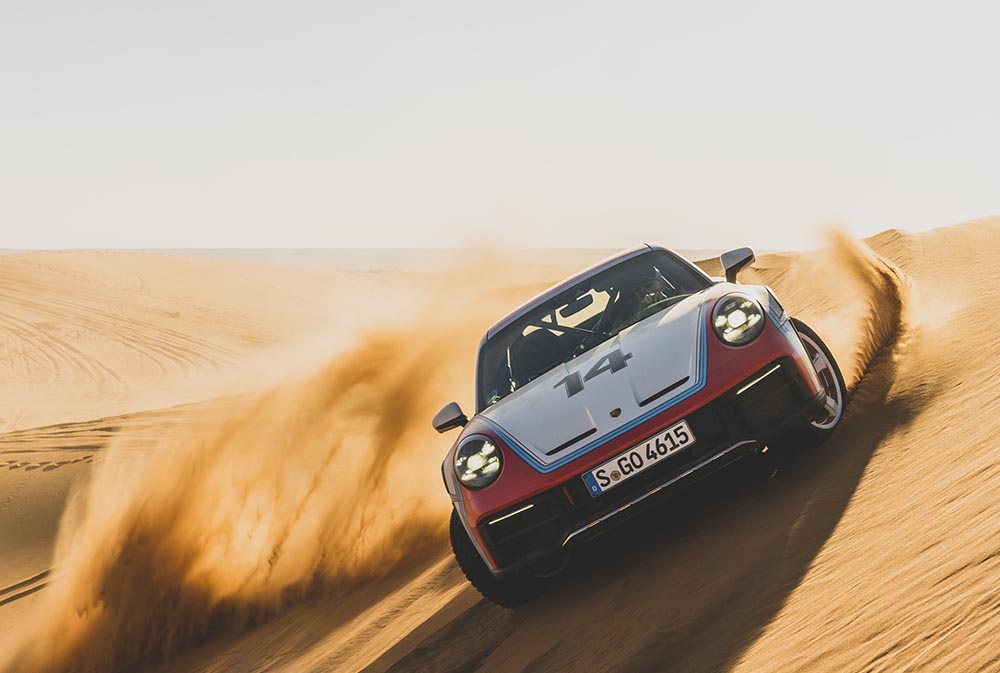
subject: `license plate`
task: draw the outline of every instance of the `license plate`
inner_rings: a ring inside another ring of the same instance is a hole
[[[686,421],[680,421],[594,469],[582,475],[583,480],[592,496],[597,496],[614,487],[695,442],[695,437]]]

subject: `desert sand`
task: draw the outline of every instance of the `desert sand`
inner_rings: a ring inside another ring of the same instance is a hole
[[[834,233],[823,251],[762,255],[742,279],[772,285],[788,310],[808,322],[829,342],[847,377],[852,399],[842,426],[827,445],[775,461],[744,461],[594,542],[543,597],[515,611],[482,601],[453,564],[445,535],[449,503],[440,482],[440,460],[451,441],[430,429],[429,418],[453,398],[470,408],[475,347],[483,330],[501,314],[572,268],[479,261],[462,271],[386,273],[288,267],[142,253],[31,253],[0,255],[0,669],[5,673],[103,672],[514,671],[1000,671],[1000,453],[997,449],[1000,348],[993,334],[994,256],[1000,252],[1000,220],[995,217],[915,235],[890,230],[862,242]]]

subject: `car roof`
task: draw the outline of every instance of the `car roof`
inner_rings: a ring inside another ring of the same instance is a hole
[[[599,273],[624,261],[653,250],[667,250],[661,246],[643,244],[624,250],[608,257],[584,269],[556,284],[522,304],[492,326],[487,331],[482,340],[481,345],[494,336],[501,330],[540,304],[579,283]]]

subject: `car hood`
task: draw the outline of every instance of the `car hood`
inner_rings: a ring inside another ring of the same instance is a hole
[[[695,295],[622,331],[615,337],[541,376],[479,414],[513,450],[540,472],[549,472],[625,432],[701,389],[705,385],[706,356],[705,296]]]

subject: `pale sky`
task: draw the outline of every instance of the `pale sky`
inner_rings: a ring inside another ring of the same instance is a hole
[[[1000,212],[1000,4],[993,2],[583,2],[250,2],[246,1],[66,2],[0,0],[0,247],[425,247],[476,246],[618,248],[649,240],[678,248],[722,248],[746,243],[770,250],[815,245],[817,227],[836,219],[865,236],[890,227],[921,230]]]

